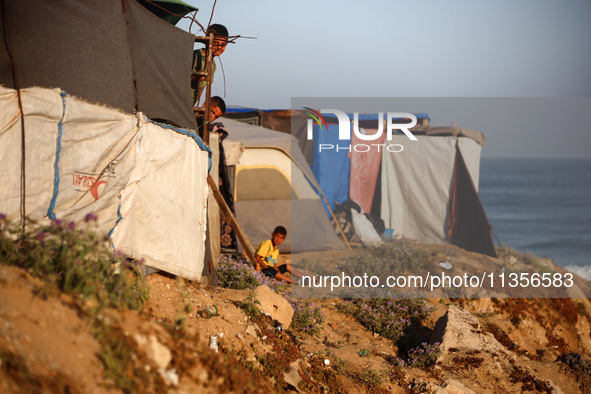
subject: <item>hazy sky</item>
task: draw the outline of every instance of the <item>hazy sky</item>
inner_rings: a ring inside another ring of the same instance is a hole
[[[433,108],[395,108],[396,112],[428,112],[434,125],[449,125],[452,120],[456,125],[484,132],[488,143],[483,150],[484,157],[568,157],[591,158],[591,0],[436,1],[270,1],[240,1],[218,0],[212,22],[227,25],[231,35],[251,36],[257,39],[240,39],[221,56],[225,77],[225,88],[219,61],[212,93],[223,96],[229,105],[263,108],[291,108],[291,97],[470,97],[531,98],[518,100],[445,100]],[[208,23],[214,1],[184,0],[200,9],[197,18],[204,26]],[[190,23],[184,21],[177,25],[187,31]],[[195,24],[191,32],[199,33]]]

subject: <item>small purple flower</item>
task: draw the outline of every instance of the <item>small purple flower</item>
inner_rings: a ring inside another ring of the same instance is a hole
[[[76,223],[72,221],[70,221],[67,226],[67,230],[68,232],[74,230],[76,226]]]
[[[3,213],[0,213],[0,220],[4,221],[5,219],[6,221],[7,215]]]
[[[37,240],[38,240],[43,243],[45,240],[47,236],[48,235],[44,232],[40,232],[39,234],[38,232],[36,236]]]
[[[57,226],[61,226],[63,222],[63,221],[59,219],[55,219],[54,222],[55,225]]]
[[[94,213],[90,212],[85,217],[84,221],[87,222],[92,222],[90,221],[96,222],[98,220],[98,216]]]

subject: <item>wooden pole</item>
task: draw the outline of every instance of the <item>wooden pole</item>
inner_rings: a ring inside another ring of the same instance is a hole
[[[213,193],[214,197],[226,219],[229,222],[236,233],[237,237],[246,253],[249,259],[255,268],[257,267],[257,262],[250,244],[247,238],[224,199],[219,191],[217,186],[215,182],[212,177],[208,174],[208,183]]]
[[[207,82],[205,94],[204,117],[203,134],[203,138],[206,145],[209,146],[209,136],[210,124],[211,92],[213,64],[213,46],[214,36],[212,31],[209,35],[209,39],[207,45],[207,51],[208,53],[206,63],[207,78]]]
[[[330,212],[333,219],[336,225],[339,230],[342,237],[348,249],[351,250],[351,247],[341,226],[334,214],[323,193],[321,193],[321,195]]]

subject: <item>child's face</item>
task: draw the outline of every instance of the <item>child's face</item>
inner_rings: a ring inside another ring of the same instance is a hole
[[[213,56],[219,56],[224,52],[226,47],[228,43],[228,39],[226,38],[218,37],[214,37],[214,39],[212,47],[212,52]]]
[[[285,236],[281,234],[273,233],[272,236],[272,242],[274,246],[278,246],[280,244],[285,240]]]
[[[215,106],[213,104],[210,108],[210,122],[212,122],[217,119],[223,115],[222,111],[219,106]]]

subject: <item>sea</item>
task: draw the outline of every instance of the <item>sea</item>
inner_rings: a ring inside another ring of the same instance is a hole
[[[502,244],[523,252],[528,251],[535,255],[549,257],[557,264],[591,281],[591,160],[583,159],[528,159],[482,158],[480,172],[479,195],[493,229],[496,244]]]

